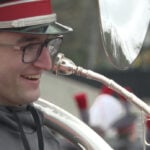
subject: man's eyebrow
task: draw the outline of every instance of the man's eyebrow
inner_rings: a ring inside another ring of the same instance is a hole
[[[35,37],[24,37],[20,38],[17,42],[18,43],[31,42],[32,41],[39,40],[39,38]]]

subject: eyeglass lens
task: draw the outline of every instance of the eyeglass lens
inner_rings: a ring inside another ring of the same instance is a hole
[[[49,39],[47,40],[43,43],[36,43],[30,44],[25,47],[24,46],[23,55],[23,62],[26,63],[32,63],[36,61],[40,55],[44,47],[48,47],[47,48],[50,54],[50,56],[52,56],[57,53],[58,49],[59,49],[62,42],[62,38],[57,38],[55,39]]]

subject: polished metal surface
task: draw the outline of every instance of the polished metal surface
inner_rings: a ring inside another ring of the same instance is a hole
[[[67,138],[73,143],[78,146],[79,149],[84,150],[113,150],[102,138],[84,123],[80,120],[66,111],[59,107],[51,103],[44,99],[40,98],[39,99],[37,102],[34,102],[34,106],[38,109],[42,111],[44,114],[45,119],[47,120],[46,123],[47,126],[52,129],[63,135],[63,136]]]
[[[109,59],[116,68],[123,70],[128,69],[130,66],[134,61],[140,52],[141,49],[147,32],[150,20],[150,0],[98,0],[99,8],[100,26],[102,35],[103,45],[105,51]]]
[[[54,64],[53,71],[57,73],[57,74],[68,75],[74,74],[80,76],[93,80],[100,82],[105,85],[109,87],[126,98],[129,101],[135,105],[141,110],[145,112],[146,114],[150,114],[150,109],[149,105],[148,105],[142,100],[135,95],[124,88],[111,79],[110,79],[103,75],[95,72],[94,71],[85,69],[79,66],[77,66],[69,59],[64,56],[64,54],[60,53],[56,56],[55,66]]]

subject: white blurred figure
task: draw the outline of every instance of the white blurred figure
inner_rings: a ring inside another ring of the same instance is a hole
[[[116,131],[112,129],[112,124],[117,120],[123,116],[125,115],[125,109],[123,106],[115,96],[113,96],[114,92],[114,91],[109,88],[105,86],[104,85],[101,89],[101,93],[96,98],[94,102],[90,108],[89,111],[89,124],[93,129],[107,140],[108,137],[108,139],[114,137],[115,132]]]

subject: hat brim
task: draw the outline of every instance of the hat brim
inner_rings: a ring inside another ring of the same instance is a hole
[[[0,29],[0,31],[4,31],[13,32],[22,33],[37,34],[53,34],[51,35],[59,34],[63,34],[73,31],[73,29],[67,26],[65,26],[57,22],[54,22],[49,24],[45,24],[30,26],[26,27],[14,28],[6,28]]]

